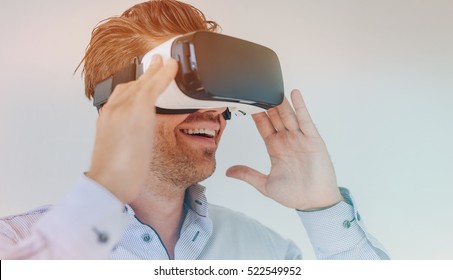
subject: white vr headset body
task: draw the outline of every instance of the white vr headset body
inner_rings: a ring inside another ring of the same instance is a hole
[[[203,109],[227,107],[232,112],[243,112],[244,116],[247,113],[251,114],[263,111],[263,109],[249,104],[250,103],[254,103],[247,100],[241,100],[238,102],[235,100],[229,101],[221,100],[216,100],[214,95],[212,100],[203,100],[192,98],[182,92],[175,80],[172,80],[165,91],[159,96],[156,102],[156,107],[173,110],[188,109]],[[143,69],[147,69],[149,67],[152,56],[156,54],[161,55],[164,61],[171,57],[171,46],[180,35],[163,43],[146,54],[142,59]]]
[[[226,107],[237,115],[254,114],[274,107],[282,103],[284,96],[283,80],[280,65],[277,55],[270,49],[254,43],[228,36],[208,31],[198,31],[175,37],[156,47],[142,57],[137,59],[129,66],[96,85],[94,96],[94,105],[99,109],[105,103],[117,84],[137,79],[150,65],[152,57],[156,54],[161,55],[164,61],[172,57],[178,61],[179,67],[176,77],[158,98],[155,105],[158,113],[180,113],[193,112],[199,109],[219,108]]]

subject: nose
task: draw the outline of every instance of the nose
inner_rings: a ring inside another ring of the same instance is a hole
[[[232,119],[231,118],[231,114],[227,107],[222,107],[220,108],[215,108],[203,109],[199,109],[198,112],[202,113],[209,112],[213,113],[215,116],[222,115],[224,121]]]
[[[223,107],[219,108],[213,108],[203,109],[199,109],[198,112],[203,113],[207,112],[211,112],[215,114],[215,115],[219,115],[224,113],[227,108],[228,107]]]
[[[217,115],[222,114],[224,111],[225,113],[226,107],[222,107],[220,108],[215,108],[201,109],[197,109],[199,110],[197,111],[201,113],[212,112]]]

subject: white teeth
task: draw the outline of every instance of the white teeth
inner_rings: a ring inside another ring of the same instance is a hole
[[[216,133],[215,130],[205,129],[183,129],[183,132],[187,134],[193,135],[194,134],[204,134],[208,135],[214,138]]]

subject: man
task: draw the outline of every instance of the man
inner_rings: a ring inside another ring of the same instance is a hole
[[[203,187],[197,184],[211,175],[215,168],[215,153],[226,124],[222,114],[226,108],[201,109],[191,114],[155,114],[154,104],[158,96],[176,75],[178,64],[172,59],[164,63],[161,57],[154,56],[150,67],[138,80],[117,86],[108,101],[100,111],[91,165],[72,191],[53,208],[45,207],[20,215],[0,219],[0,258],[58,258],[81,259],[101,258],[128,259],[299,259],[302,255],[293,242],[284,239],[271,230],[239,213],[207,203]],[[291,93],[292,108],[287,99],[276,108],[252,116],[265,143],[272,165],[268,176],[246,166],[233,166],[226,172],[228,176],[248,182],[264,195],[287,207],[294,208],[304,224],[318,257],[335,259],[370,258],[388,258],[381,246],[366,232],[347,190],[338,188],[333,167],[325,145],[310,117],[299,90]],[[95,85],[130,63],[134,57],[142,55],[173,36],[197,30],[217,30],[217,24],[206,20],[203,14],[192,6],[172,0],[144,2],[125,11],[122,16],[110,18],[95,29],[84,59],[84,72],[87,97],[92,97]]]

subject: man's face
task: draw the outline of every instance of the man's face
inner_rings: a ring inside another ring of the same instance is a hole
[[[158,181],[169,183],[175,187],[180,188],[185,188],[201,181],[211,176],[215,169],[216,164],[215,157],[215,153],[226,123],[222,115],[226,108],[220,108],[218,109],[204,109],[191,114],[156,114],[156,121],[154,147],[153,157],[150,165],[151,177],[155,177]]]

